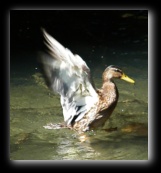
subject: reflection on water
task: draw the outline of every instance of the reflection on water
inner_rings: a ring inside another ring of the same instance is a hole
[[[10,160],[148,160],[148,127],[150,122],[148,122],[148,54],[147,50],[148,44],[148,10],[137,10],[127,11],[121,10],[115,11],[107,10],[81,11],[77,10],[73,11],[58,10],[46,11],[16,11],[12,10],[11,15],[11,24],[10,40],[11,42],[10,85]],[[63,122],[62,110],[60,106],[60,98],[49,90],[44,84],[44,80],[40,74],[37,64],[35,51],[43,49],[41,37],[39,30],[42,25],[56,38],[73,52],[79,54],[87,63],[91,70],[97,88],[101,86],[101,74],[108,65],[118,65],[127,75],[135,80],[135,85],[130,84],[119,80],[115,80],[120,94],[118,104],[112,115],[102,130],[93,131],[80,135],[73,131],[68,129],[48,130],[43,127],[49,123],[58,123]]]
[[[118,56],[121,60],[122,55],[120,51],[116,58],[116,53],[112,55],[114,56],[113,62],[110,54],[110,60],[102,59],[102,64],[92,63],[91,64],[94,80],[97,87],[101,87],[101,75],[106,65],[115,64],[115,61],[124,70],[127,75],[135,80],[136,84],[132,85],[123,81],[117,80],[116,81],[120,95],[118,104],[115,110],[103,129],[96,131],[88,132],[81,136],[80,136],[75,132],[68,129],[52,130],[47,130],[42,127],[48,123],[52,122],[56,123],[63,122],[62,110],[59,101],[59,96],[54,94],[45,87],[40,74],[36,72],[24,78],[20,69],[20,73],[12,73],[17,70],[12,67],[11,75],[10,96],[10,159],[13,160],[148,160],[148,104],[147,102],[148,98],[147,53],[143,52],[128,52],[122,61],[118,60]],[[142,55],[142,59],[138,57]]]

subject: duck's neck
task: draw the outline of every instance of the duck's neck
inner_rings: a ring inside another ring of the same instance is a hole
[[[108,105],[112,105],[110,104],[115,103],[115,100],[117,103],[118,97],[118,91],[116,86],[114,82],[110,80],[106,81],[104,81],[102,88],[102,96],[106,101],[108,104]]]

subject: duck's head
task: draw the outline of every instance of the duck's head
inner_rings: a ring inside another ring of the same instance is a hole
[[[135,83],[135,81],[127,76],[127,74],[126,76],[124,72],[123,74],[123,71],[119,68],[113,65],[111,65],[107,67],[103,73],[103,81],[105,82],[111,80],[113,78],[118,78],[126,81],[131,83]]]

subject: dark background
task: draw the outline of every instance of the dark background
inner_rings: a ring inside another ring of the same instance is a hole
[[[74,53],[78,54],[86,61],[91,61],[91,57],[95,65],[99,64],[102,59],[94,56],[95,55],[90,56],[93,50],[101,56],[106,47],[108,52],[116,52],[120,50],[125,51],[135,51],[133,52],[142,51],[140,52],[147,51],[148,45],[148,11],[146,10],[86,10],[43,10],[11,10],[10,15],[10,54],[11,78],[16,70],[21,67],[21,73],[23,69],[26,73],[27,69],[31,74],[34,74],[34,70],[28,69],[26,68],[30,67],[37,67],[37,52],[44,50],[43,39],[41,29],[41,27],[45,28],[50,34],[66,47],[67,47]],[[138,58],[147,58],[147,56],[141,56]],[[82,45],[84,46],[82,50]]]
[[[38,51],[43,49],[43,40],[41,31],[41,27],[45,28],[50,34],[66,47],[68,47],[73,53],[77,53],[84,59],[88,59],[88,55],[84,52],[91,52],[92,48],[98,49],[104,46],[115,49],[119,49],[119,47],[128,49],[141,50],[144,48],[147,48],[148,28],[148,10],[10,10],[10,48],[11,62],[19,60],[22,61],[26,59],[26,56],[17,56],[23,53],[29,53],[33,54]],[[86,51],[82,51],[78,48],[80,44],[86,46]],[[28,56],[27,61],[33,60],[33,57]]]

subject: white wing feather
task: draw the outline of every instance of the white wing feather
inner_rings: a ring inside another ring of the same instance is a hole
[[[92,85],[90,78],[90,70],[87,65],[82,59],[79,55],[73,55],[73,54],[69,49],[65,48],[57,41],[52,37],[44,30],[43,30],[45,41],[46,46],[48,47],[50,56],[43,56],[41,57],[41,61],[43,64],[45,73],[48,81],[49,87],[54,91],[60,94],[61,98],[61,104],[63,109],[64,121],[69,125],[74,121],[79,121],[98,101],[98,96],[93,86]]]

